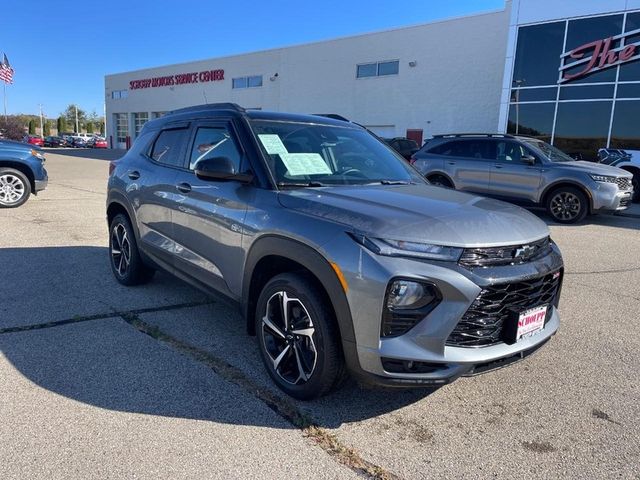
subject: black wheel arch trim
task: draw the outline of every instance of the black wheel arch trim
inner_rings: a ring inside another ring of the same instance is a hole
[[[21,162],[12,160],[0,159],[0,168],[10,168],[19,171],[26,176],[31,188],[31,192],[35,194],[35,175],[33,170],[28,164]]]
[[[540,197],[539,203],[542,205],[546,205],[547,198],[550,193],[554,190],[560,187],[564,186],[568,186],[576,188],[586,195],[588,202],[588,212],[591,213],[593,212],[593,199],[591,193],[588,188],[578,182],[570,180],[558,180],[545,188]]]
[[[136,240],[139,245],[139,239],[140,239],[138,227],[136,217],[125,196],[121,193],[117,191],[113,190],[108,193],[107,212],[113,205],[117,205],[122,208],[126,211],[135,234]],[[107,214],[107,221],[109,224],[108,216]]]
[[[274,255],[287,258],[301,265],[311,272],[322,284],[331,302],[337,320],[346,361],[350,368],[359,368],[359,363],[353,364],[358,361],[355,351],[355,333],[347,297],[335,272],[326,258],[313,248],[301,242],[289,238],[269,234],[256,240],[248,253],[244,271],[241,306],[242,312],[246,320],[248,333],[253,334],[254,313],[257,299],[250,299],[250,289],[254,271],[260,260],[268,256]]]
[[[441,176],[448,180],[450,182],[454,189],[456,189],[456,185],[449,175],[444,172],[436,170],[430,172],[426,174],[424,174],[424,176],[428,181],[429,177],[437,176]]]

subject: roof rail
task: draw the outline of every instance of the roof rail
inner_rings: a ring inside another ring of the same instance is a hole
[[[511,138],[515,138],[513,135],[504,133],[453,133],[451,134],[436,134],[431,136],[434,138],[445,138],[466,137],[492,137]]]
[[[312,114],[315,116],[319,116],[329,118],[336,120],[344,121],[352,123],[351,122],[351,121],[343,116],[342,116],[338,114],[331,113],[328,113],[324,114]]]
[[[232,110],[243,113],[245,112],[245,109],[237,104],[229,102],[225,102],[219,103],[204,104],[182,108],[181,109],[173,110],[169,112],[170,114],[191,112],[205,110],[213,109],[222,110]]]

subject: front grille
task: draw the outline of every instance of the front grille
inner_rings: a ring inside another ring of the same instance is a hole
[[[620,208],[626,208],[630,206],[631,204],[631,197],[627,197],[620,200],[619,205]]]
[[[459,264],[466,267],[481,267],[520,264],[535,260],[547,254],[551,251],[551,242],[549,236],[541,240],[527,244],[496,247],[480,248],[468,248],[464,250],[459,260]]]
[[[617,183],[619,189],[623,191],[630,190],[632,187],[632,178],[618,177],[616,179],[616,185]]]
[[[558,296],[562,278],[562,272],[558,271],[535,279],[512,283],[488,286],[484,288],[464,315],[446,341],[446,345],[462,347],[477,347],[493,345],[503,341],[503,328],[506,322],[516,313],[542,305],[557,305]],[[547,321],[552,309],[548,308]]]

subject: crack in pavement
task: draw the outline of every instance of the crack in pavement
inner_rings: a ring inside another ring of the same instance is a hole
[[[53,185],[61,187],[79,191],[104,196],[107,194],[103,191],[95,191],[74,186],[66,184],[56,183],[55,184],[51,184]]]
[[[211,300],[209,301],[193,302],[189,302],[158,307],[151,307],[138,309],[134,309],[122,312],[115,309],[108,313],[104,313],[82,316],[76,316],[66,319],[42,323],[3,328],[0,328],[0,335],[5,334],[52,328],[60,326],[97,320],[120,317],[121,315],[132,314],[137,315],[146,313],[150,313],[162,311],[168,311],[193,307],[216,303]]]
[[[615,296],[629,299],[640,302],[640,297],[635,297],[637,296],[630,295],[616,291],[612,291],[607,289],[603,289],[600,287],[596,287],[592,285],[585,284],[585,283],[576,282],[572,285],[577,285],[583,287],[600,292],[605,292],[615,297]]]
[[[602,270],[577,272],[573,271],[569,272],[565,271],[565,275],[592,275],[596,274],[619,273],[625,273],[637,271],[640,271],[640,267],[629,267],[631,268],[618,269],[606,270]]]
[[[380,466],[366,460],[353,448],[343,444],[337,437],[299,410],[291,400],[275,393],[247,377],[242,370],[224,360],[164,332],[156,326],[147,323],[140,319],[137,314],[125,313],[119,316],[138,331],[205,365],[222,378],[240,387],[248,394],[260,401],[286,421],[301,431],[303,435],[311,440],[337,462],[349,468],[356,473],[367,478],[378,480],[399,480],[399,477]]]

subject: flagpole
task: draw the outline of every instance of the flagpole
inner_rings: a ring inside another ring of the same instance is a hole
[[[4,117],[6,123],[7,117],[7,111],[6,92],[6,82],[3,82],[3,91],[4,109]]]

